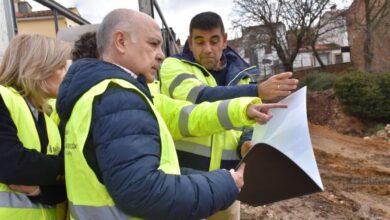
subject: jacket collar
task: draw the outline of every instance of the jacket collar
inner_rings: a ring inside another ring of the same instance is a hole
[[[228,70],[227,73],[227,81],[230,85],[234,85],[238,83],[240,79],[244,78],[247,75],[258,74],[259,70],[254,67],[247,71],[243,71],[251,67],[238,53],[234,51],[231,47],[227,46],[223,51],[222,55],[226,60]],[[189,46],[188,39],[184,46],[182,53],[174,55],[173,57],[197,66],[202,70],[203,74],[207,77],[211,75],[204,67],[197,63]],[[242,76],[238,76],[238,74],[243,74]]]
[[[73,63],[69,69],[59,89],[59,95],[57,98],[57,106],[58,112],[62,117],[60,118],[68,118],[74,105],[81,96],[95,85],[104,80],[113,78],[126,80],[131,83],[139,89],[152,101],[152,98],[144,77],[141,75],[136,79],[120,67],[114,64],[99,60],[87,58],[89,59],[81,59]]]

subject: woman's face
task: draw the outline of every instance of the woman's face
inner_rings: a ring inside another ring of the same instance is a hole
[[[58,94],[59,87],[67,71],[70,64],[68,61],[67,63],[63,68],[59,69],[52,75],[48,78],[47,77],[46,82],[48,85],[48,90],[50,98],[56,98]]]

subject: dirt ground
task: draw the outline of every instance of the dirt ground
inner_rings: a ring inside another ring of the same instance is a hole
[[[359,219],[390,219],[390,142],[383,140],[365,140],[361,137],[341,134],[336,128],[345,123],[357,127],[353,132],[359,133],[361,128],[358,121],[356,125],[349,120],[345,122],[345,117],[341,118],[333,114],[328,116],[329,121],[320,125],[310,124],[309,129],[314,150],[321,177],[325,188],[324,192],[309,195],[287,200],[264,206],[256,207],[252,207],[245,204],[241,204],[241,219]],[[309,104],[308,109],[309,118],[312,110],[314,106]],[[329,113],[329,109],[322,108],[325,112]],[[333,122],[338,117],[338,123]],[[330,109],[337,109],[337,107],[333,107]],[[316,108],[317,113],[320,108]]]
[[[390,144],[384,141],[376,140],[364,140],[359,137],[353,137],[339,134],[323,126],[310,125],[310,131],[313,145],[322,180],[325,188],[324,192],[314,194],[279,202],[270,205],[259,207],[253,207],[243,204],[241,207],[241,219],[390,219]]]

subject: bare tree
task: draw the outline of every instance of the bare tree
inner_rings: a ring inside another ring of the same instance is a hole
[[[319,20],[321,16],[331,3],[331,0],[298,0],[294,1],[286,0],[234,0],[235,8],[234,12],[238,18],[233,20],[233,27],[243,27],[258,24],[264,25],[268,31],[269,39],[269,44],[274,47],[280,60],[282,61],[285,71],[293,71],[293,63],[301,47],[306,43],[309,36],[309,33]],[[287,28],[278,28],[278,23],[283,23]]]
[[[308,43],[312,49],[314,55],[321,67],[321,68],[325,68],[325,65],[320,57],[318,52],[316,48],[316,45],[320,39],[321,42],[326,42],[331,43],[325,38],[329,38],[331,39],[339,35],[339,31],[346,31],[346,25],[345,10],[336,10],[336,4],[331,7],[332,10],[326,12],[321,15],[317,22],[314,26],[311,31],[308,31],[307,36]]]
[[[363,55],[364,57],[364,70],[371,72],[373,69],[374,51],[374,46],[373,42],[379,33],[383,35],[388,34],[390,22],[389,24],[390,0],[365,0],[357,1],[353,2],[354,7],[359,7],[359,6],[363,8],[363,13],[353,13],[353,21],[356,25],[357,31],[363,31],[364,35]],[[359,5],[359,3],[364,5]]]

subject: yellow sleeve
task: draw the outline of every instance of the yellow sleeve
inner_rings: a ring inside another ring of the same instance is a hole
[[[195,71],[200,71],[190,65],[186,64],[180,60],[175,58],[167,58],[163,63],[160,70],[161,88],[161,93],[167,95],[172,98],[177,99],[189,101],[194,103],[197,96],[196,91],[201,89],[203,86],[208,85],[204,82],[203,82],[195,76]]]
[[[247,118],[247,107],[251,104],[261,103],[260,98],[255,98],[245,97],[227,100],[212,102],[205,102],[196,105],[185,101],[172,99],[164,95],[159,95],[154,97],[154,105],[159,112],[166,123],[174,139],[181,139],[182,137],[201,136],[207,136],[234,128],[254,125],[255,121]]]

